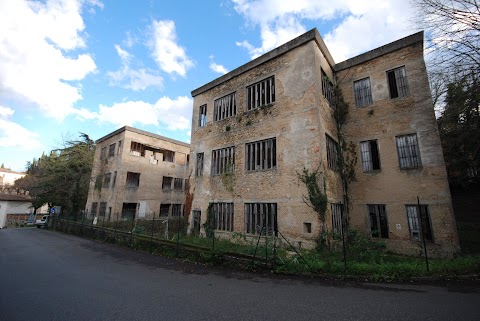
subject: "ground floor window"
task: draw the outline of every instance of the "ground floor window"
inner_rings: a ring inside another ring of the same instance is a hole
[[[277,235],[277,203],[245,203],[244,207],[245,221],[245,225],[246,233],[252,234],[263,235]]]
[[[104,217],[106,213],[107,203],[108,202],[100,202],[99,212],[99,216]]]
[[[201,220],[201,211],[199,210],[194,210],[193,213],[193,233],[194,235],[198,235],[200,234]]]
[[[388,225],[385,206],[384,204],[367,204],[369,215],[369,220],[370,224],[371,236],[377,238],[388,238],[389,236],[388,229]]]
[[[170,205],[172,204],[161,204],[160,207],[159,216],[162,217],[168,217],[169,215],[170,209]]]
[[[430,218],[428,209],[428,205],[406,205],[407,215],[409,227],[410,235],[412,239],[418,240],[422,240],[422,231],[426,241],[433,241],[433,236],[431,226]]]
[[[137,203],[123,203],[122,210],[122,219],[129,220],[131,220],[135,218],[136,211],[137,207]]]
[[[233,231],[234,207],[234,203],[225,203],[213,203],[212,208],[213,213],[214,217],[215,230]]]
[[[184,216],[182,214],[182,204],[172,204],[172,216],[176,217],[180,216]]]
[[[342,222],[342,218],[343,204],[339,203],[333,203],[335,204],[331,204],[331,208],[332,226],[332,232],[337,235],[342,235],[343,231]]]

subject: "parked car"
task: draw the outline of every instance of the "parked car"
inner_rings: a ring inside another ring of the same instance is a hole
[[[47,225],[49,215],[44,215],[40,220],[36,220],[35,225],[38,227],[36,228],[41,228],[42,226],[46,226],[46,223]]]

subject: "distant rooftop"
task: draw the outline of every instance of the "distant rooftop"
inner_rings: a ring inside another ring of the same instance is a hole
[[[128,126],[124,126],[124,127],[118,129],[111,133],[107,134],[107,135],[102,137],[97,140],[96,141],[97,144],[125,131],[135,132],[136,133],[147,136],[159,139],[165,141],[180,145],[187,147],[190,147],[190,144],[159,135],[153,133]]]
[[[23,172],[19,172],[4,168],[0,168],[0,172],[8,173],[19,174],[24,175],[27,173]]]

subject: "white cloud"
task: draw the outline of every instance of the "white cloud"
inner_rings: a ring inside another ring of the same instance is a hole
[[[153,104],[142,101],[129,101],[120,103],[116,103],[111,106],[100,105],[98,114],[95,115],[100,121],[114,124],[120,126],[128,125],[132,126],[135,124],[161,126],[173,130],[190,130],[191,126],[192,112],[192,107],[193,103],[192,99],[185,96],[181,96],[174,99],[167,97],[163,97]]]
[[[213,71],[220,74],[224,74],[228,73],[228,70],[222,65],[218,64],[214,62],[214,56],[212,55],[208,58],[210,58],[210,63],[209,68]]]
[[[411,14],[411,9],[408,1],[400,0],[341,0],[335,1],[315,0],[280,1],[270,0],[232,0],[236,11],[246,19],[247,24],[260,29],[261,46],[256,47],[246,41],[237,41],[237,45],[247,49],[252,59],[271,50],[305,32],[307,28],[301,23],[307,20],[322,22],[329,21],[334,23],[335,27],[323,37],[332,55],[337,62],[405,36],[412,32],[408,24],[408,18]]]
[[[8,107],[0,106],[0,147],[5,147],[3,148],[12,147],[19,148],[27,150],[33,150],[38,148],[42,146],[38,138],[39,136],[38,134],[29,130],[14,122],[7,119],[14,114],[14,110]]]
[[[153,38],[150,45],[152,50],[152,56],[162,70],[170,74],[176,73],[181,76],[185,76],[188,69],[194,65],[191,59],[187,55],[185,49],[177,44],[177,36],[174,22],[170,20],[159,20],[161,21],[154,20],[151,26],[151,29],[153,34]]]
[[[8,107],[6,107],[0,106],[0,118],[4,118],[5,119],[13,115],[14,114],[14,110]]]
[[[110,79],[112,85],[119,85],[126,89],[130,89],[135,91],[144,90],[149,87],[154,87],[163,88],[163,79],[161,76],[155,75],[150,70],[143,68],[137,70],[130,68],[130,63],[133,57],[130,53],[123,49],[119,45],[115,45],[116,50],[122,62],[122,66],[120,70],[113,72],[107,72],[107,75]]]
[[[49,0],[45,2],[33,1],[1,0],[0,6],[0,70],[0,97],[7,95],[32,102],[42,109],[48,116],[61,119],[75,110],[73,104],[82,98],[79,88],[67,82],[81,80],[96,69],[95,62],[89,54],[68,55],[73,50],[85,47],[85,37],[82,33],[85,27],[81,15],[82,6],[86,1],[62,0]]]

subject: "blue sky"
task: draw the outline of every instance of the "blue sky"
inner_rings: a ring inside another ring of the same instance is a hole
[[[406,0],[337,0],[244,0],[168,1],[140,0],[132,1],[104,0],[48,0],[42,1],[0,0],[0,163],[13,170],[22,171],[28,161],[61,146],[63,140],[77,137],[79,132],[87,133],[92,139],[97,139],[124,125],[128,125],[186,142],[190,141],[191,117],[193,102],[190,92],[202,85],[315,27],[319,30],[336,63],[415,32],[410,22],[412,10]]]

